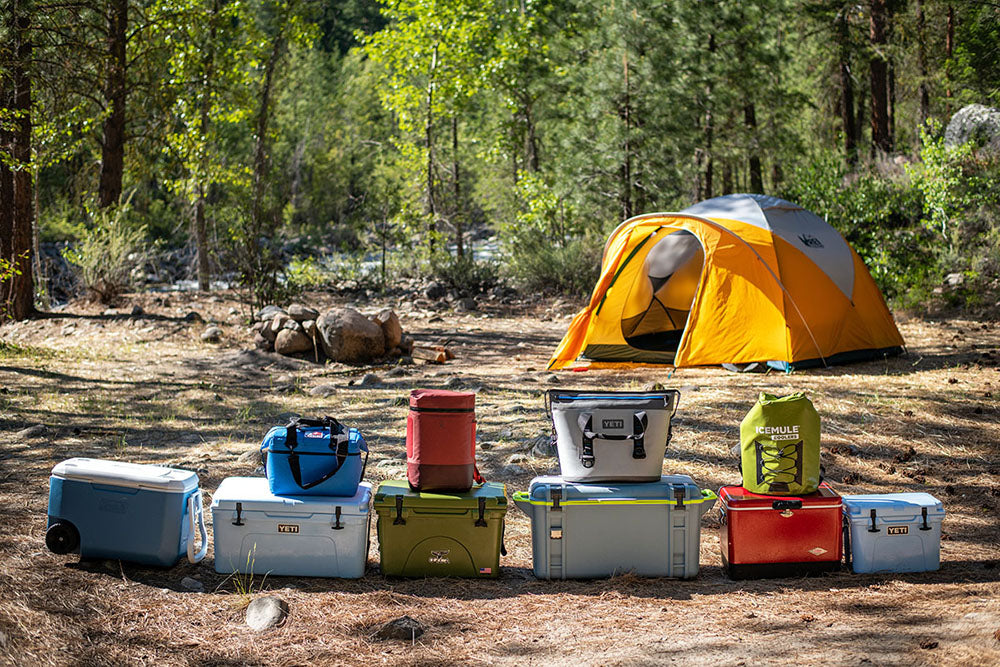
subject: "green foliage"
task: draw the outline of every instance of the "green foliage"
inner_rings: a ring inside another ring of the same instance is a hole
[[[288,290],[298,293],[306,290],[322,288],[330,283],[330,275],[321,268],[314,257],[297,257],[291,261],[285,271],[286,285]]]
[[[505,244],[505,270],[514,284],[522,291],[546,293],[559,292],[577,296],[587,295],[593,288],[600,273],[600,265],[604,242],[604,236],[593,233],[567,240],[559,246],[554,244],[543,234],[532,232],[520,235],[517,243]]]
[[[431,277],[460,292],[474,294],[484,292],[499,284],[499,268],[495,261],[483,260],[478,261],[469,255],[458,257],[441,252],[432,256],[429,265]]]
[[[78,278],[90,297],[104,304],[110,304],[123,292],[135,285],[150,257],[150,248],[147,242],[145,225],[134,224],[131,219],[129,201],[116,207],[101,209],[93,213],[90,225],[81,231],[79,243],[64,250],[65,259],[75,268]]]

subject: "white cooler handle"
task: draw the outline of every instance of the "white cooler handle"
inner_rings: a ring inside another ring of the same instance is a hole
[[[208,551],[207,531],[204,518],[201,490],[200,489],[195,493],[188,497],[188,510],[190,526],[189,534],[187,544],[187,557],[190,563],[194,564],[198,563],[204,559]],[[200,533],[201,547],[197,554],[195,552],[195,538],[196,520]]]

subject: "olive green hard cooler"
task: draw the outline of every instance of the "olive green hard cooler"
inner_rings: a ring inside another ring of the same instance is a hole
[[[392,480],[379,483],[373,504],[378,516],[377,527],[382,574],[393,576],[418,577],[454,576],[458,577],[493,578],[498,576],[507,502],[504,484],[490,482],[475,486],[466,493],[433,493],[413,491],[406,480]]]

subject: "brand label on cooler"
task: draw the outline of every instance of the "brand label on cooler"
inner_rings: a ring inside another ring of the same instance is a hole
[[[278,524],[277,529],[278,533],[293,534],[299,534],[299,525],[295,524]]]
[[[437,551],[431,551],[431,554],[427,562],[434,564],[450,564],[450,550],[439,550]]]
[[[620,419],[602,419],[602,429],[624,429],[624,420]]]
[[[891,526],[887,527],[887,535],[907,535],[909,531],[909,527],[905,525],[901,526]]]

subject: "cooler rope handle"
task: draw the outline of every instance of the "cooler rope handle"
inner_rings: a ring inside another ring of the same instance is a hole
[[[187,557],[190,563],[195,564],[203,560],[207,554],[208,546],[207,531],[205,523],[201,490],[199,490],[188,497],[189,533],[187,543]],[[196,522],[200,532],[201,548],[196,554],[195,550],[195,536]]]

